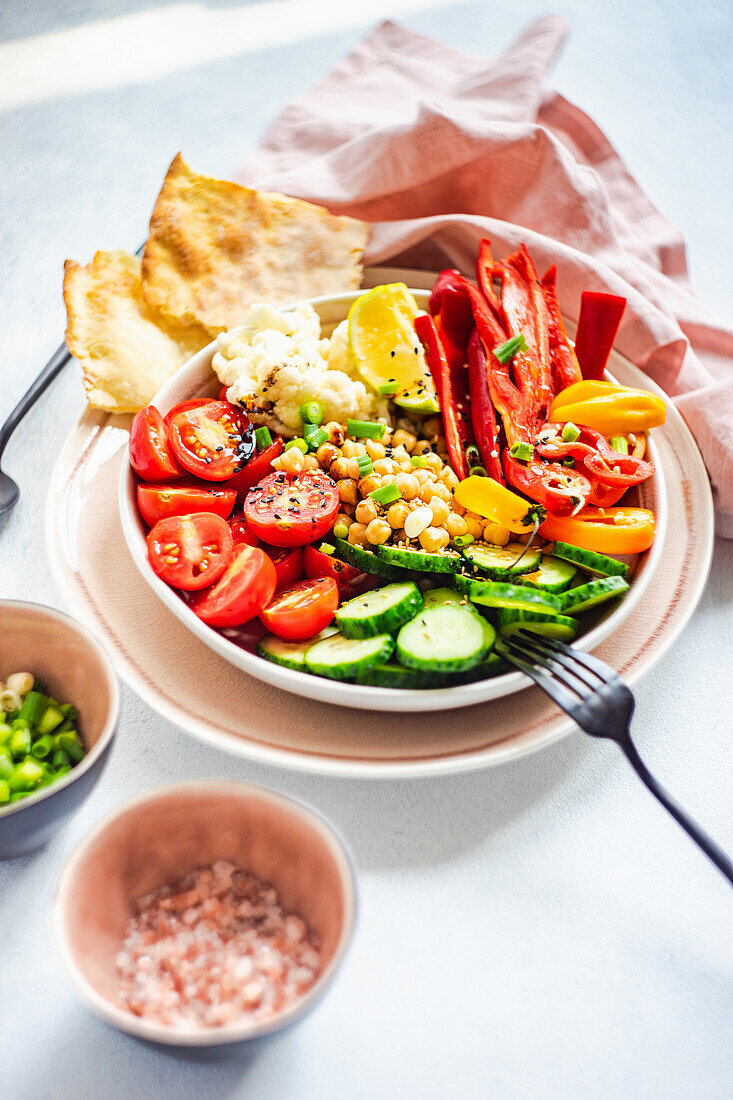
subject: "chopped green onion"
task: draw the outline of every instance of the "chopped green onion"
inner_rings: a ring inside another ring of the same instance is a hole
[[[7,746],[3,746],[0,750],[0,779],[7,779],[13,771],[14,765],[11,753]]]
[[[74,762],[78,762],[84,757],[85,753],[83,743],[76,732],[59,734],[55,739],[58,748],[64,749]]]
[[[14,730],[11,736],[9,743],[10,752],[15,760],[28,754],[31,748],[31,736],[30,732],[27,728]]]
[[[299,411],[300,418],[304,424],[308,424],[319,425],[323,419],[323,409],[321,405],[318,401],[312,401],[302,404]]]
[[[308,445],[304,439],[298,437],[291,440],[285,445],[284,450],[288,450],[294,447],[300,449],[303,454],[307,454],[308,450]]]
[[[68,753],[63,749],[60,748],[55,750],[51,759],[51,764],[53,768],[57,769],[70,766],[71,759]]]
[[[581,433],[577,426],[571,422],[567,422],[562,429],[562,438],[563,442],[570,443],[576,442],[579,438]]]
[[[575,468],[575,460],[572,456],[568,456],[562,459],[562,465],[569,468]]]
[[[49,703],[49,701],[46,696],[37,691],[31,690],[25,697],[19,713],[19,718],[23,720],[29,725],[37,725],[46,709]]]
[[[342,522],[339,522],[334,526],[333,531],[334,535],[339,538],[344,539],[348,538],[349,526]],[[329,547],[328,552],[321,548],[323,552],[333,553],[333,548]]]
[[[378,488],[367,494],[378,503],[386,506],[391,504],[403,498],[400,491],[394,483],[389,483]]]
[[[28,756],[23,762],[17,765],[8,780],[9,788],[14,791],[34,789],[44,779],[45,773],[43,767]]]
[[[324,443],[328,441],[329,433],[322,428],[314,424],[306,423],[304,426],[304,435],[306,443],[311,451],[316,451]]]
[[[629,455],[628,439],[624,436],[615,436],[610,438],[609,442],[614,451],[623,455]]]
[[[47,734],[44,734],[35,741],[32,746],[32,755],[38,759],[42,759],[48,756],[53,747],[53,738]]]
[[[320,552],[330,556],[334,554],[334,547],[327,543],[322,543],[318,548]],[[338,524],[337,526],[341,527],[345,527],[345,524]],[[335,535],[335,528],[334,533]],[[348,533],[348,527],[347,530]]]
[[[6,803],[10,801],[11,794],[9,785],[7,780],[0,780],[0,803]]]
[[[533,455],[533,448],[529,443],[521,441],[515,441],[510,448],[510,455],[520,461],[526,462],[530,461]]]
[[[527,344],[524,335],[520,333],[494,349],[493,353],[495,358],[502,364],[504,364],[513,358],[516,353],[521,350],[527,350]]]
[[[378,386],[378,394],[385,396],[392,396],[399,392],[399,386],[395,379],[391,379],[384,383]]]
[[[412,455],[410,458],[410,463],[412,467],[418,468],[422,468],[426,466],[427,462],[427,455],[423,454],[419,455]]]
[[[469,534],[456,536],[453,540],[453,542],[456,547],[461,548],[469,545],[474,542],[474,537]]]
[[[357,462],[361,479],[373,473],[373,466],[371,458],[368,454],[357,455]]]
[[[12,733],[12,729],[11,726],[3,722],[0,725],[0,746],[5,745],[9,739]]]
[[[474,444],[471,444],[466,447],[466,458],[468,466],[480,465],[481,460],[480,452]]]
[[[488,476],[486,469],[483,465],[476,465],[469,468],[469,476],[481,476],[485,477]]]
[[[272,436],[268,427],[264,426],[260,426],[255,429],[254,435],[256,447],[258,451],[262,451],[273,444]]]
[[[385,431],[385,424],[349,419],[347,421],[347,433],[356,438],[364,438],[376,440],[381,439]]]

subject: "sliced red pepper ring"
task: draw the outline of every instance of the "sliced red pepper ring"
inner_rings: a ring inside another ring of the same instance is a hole
[[[527,496],[541,504],[548,512],[558,516],[568,516],[584,507],[591,494],[591,482],[582,472],[555,464],[542,462],[534,459],[526,463],[518,461],[511,456],[508,450],[504,450],[502,457],[507,481]]]
[[[452,370],[433,318],[428,314],[422,314],[415,319],[414,325],[416,333],[424,345],[427,361],[437,392],[442,414],[447,448],[451,466],[462,481],[468,474],[468,464],[466,458],[466,445],[472,442],[472,434],[463,413],[466,401],[465,385],[461,393],[456,392],[454,374]]]
[[[571,442],[563,442],[561,435],[563,424],[558,424],[556,438],[537,441],[536,450],[543,458],[554,461],[570,457],[583,464],[584,470],[604,485],[614,488],[626,488],[644,481],[654,473],[654,464],[631,455],[623,455],[615,451],[601,433],[586,427],[577,428],[579,434],[577,439]]]

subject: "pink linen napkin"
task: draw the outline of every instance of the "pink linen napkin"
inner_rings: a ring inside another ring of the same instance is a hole
[[[698,441],[712,482],[720,534],[733,538],[733,331],[717,322],[693,295],[688,281],[683,240],[642,191],[604,134],[582,110],[542,84],[568,32],[564,20],[551,15],[535,21],[503,55],[491,61],[471,58],[389,21],[381,25],[303,99],[288,106],[275,121],[261,146],[239,175],[243,182],[310,200],[372,222],[367,264],[395,263],[427,270],[453,265],[474,276],[478,241],[487,236],[499,258],[525,241],[540,271],[557,262],[559,303],[567,316],[576,320],[582,289],[606,290],[629,299],[617,344],[619,350],[656,380],[672,397]]]

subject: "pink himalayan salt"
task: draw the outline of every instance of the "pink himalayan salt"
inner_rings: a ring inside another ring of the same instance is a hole
[[[298,915],[283,913],[275,889],[227,862],[217,861],[211,867],[195,869],[171,886],[165,886],[137,900],[138,914],[132,919],[116,961],[122,998],[131,1012],[147,1020],[175,1028],[211,1028],[250,1019],[258,1022],[272,1017],[300,999],[314,983],[322,967],[318,941]]]

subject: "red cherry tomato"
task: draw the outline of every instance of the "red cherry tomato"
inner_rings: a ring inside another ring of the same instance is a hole
[[[231,489],[213,489],[195,486],[178,486],[150,484],[139,484],[137,488],[137,498],[139,510],[146,524],[152,527],[160,520],[168,517],[203,512],[213,513],[227,519],[234,506],[236,495]]]
[[[225,385],[223,385],[220,390],[218,396],[218,400],[222,402],[228,402],[227,394],[229,387]]]
[[[164,422],[167,429],[174,418],[174,417],[180,413],[189,411],[193,409],[202,407],[212,402],[213,398],[199,398],[197,399],[190,399],[179,403],[171,408],[164,418]]]
[[[233,476],[228,482],[228,487],[236,490],[239,505],[243,506],[248,491],[272,471],[272,461],[282,452],[284,444],[282,439],[278,438],[268,447],[264,450],[255,454],[241,471]]]
[[[242,513],[237,513],[229,517],[229,524],[235,545],[239,543],[245,543],[252,546],[259,546],[259,539],[255,533],[250,529]]]
[[[129,451],[130,463],[137,474],[145,480],[155,482],[175,480],[183,476],[169,446],[164,421],[159,411],[152,404],[136,413],[130,430]]]
[[[277,590],[293,584],[301,579],[303,575],[303,549],[299,546],[289,548],[271,549],[264,547],[265,551],[273,562],[277,575]]]
[[[353,596],[377,583],[379,579],[372,575],[361,572],[352,566],[318,550],[313,546],[305,546],[303,560],[305,576],[309,578],[332,577],[337,583],[341,597],[347,599]]]
[[[271,599],[275,591],[277,578],[275,568],[269,557],[260,549],[242,543],[235,546],[231,562],[215,585],[191,599],[189,605],[204,622],[215,627],[232,627],[247,622],[259,614]]]
[[[305,470],[295,475],[277,471],[269,475],[250,491],[245,502],[244,513],[249,525],[263,541],[275,546],[303,545],[316,541],[331,529],[340,504],[335,482],[326,474],[319,470]]]
[[[329,576],[316,579],[306,579],[279,591],[260,614],[261,620],[270,631],[285,640],[298,641],[311,638],[325,628],[331,621],[339,603],[338,587],[334,579]]]
[[[178,462],[191,473],[207,481],[221,481],[229,479],[247,462],[254,452],[254,430],[246,417],[236,406],[223,402],[211,402],[200,407],[179,413],[172,419],[168,432],[171,448]]]
[[[219,515],[202,512],[192,515],[171,517],[160,520],[147,535],[147,544],[149,559],[154,570],[165,581],[175,587],[188,591],[194,591],[210,585],[220,577],[232,558],[233,542],[228,525]]]

